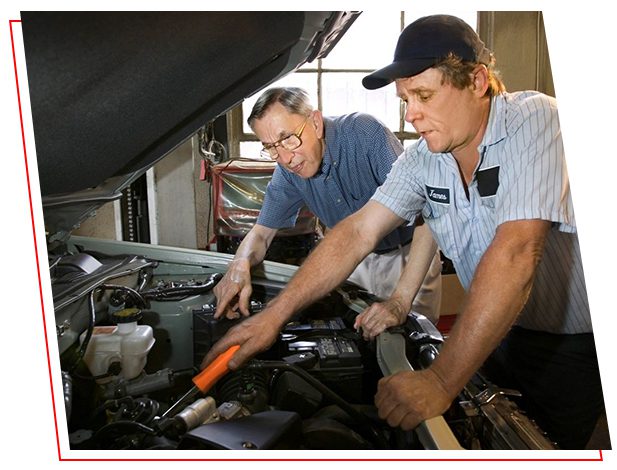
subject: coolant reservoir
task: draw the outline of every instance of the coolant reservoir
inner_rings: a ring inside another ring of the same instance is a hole
[[[116,324],[115,326],[105,326],[95,327],[83,359],[94,377],[108,373],[111,364],[118,361],[121,365],[121,373],[117,376],[127,379],[131,379],[140,375],[147,361],[147,355],[155,342],[152,328],[147,325],[138,325],[137,321],[141,318],[141,310],[134,308],[129,308],[114,313],[112,317]],[[97,379],[98,384],[110,381],[111,377]],[[80,345],[84,341],[87,331],[80,336]]]

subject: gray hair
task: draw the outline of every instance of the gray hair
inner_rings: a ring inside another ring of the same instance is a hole
[[[272,88],[267,90],[259,97],[252,110],[250,115],[247,120],[248,125],[252,127],[255,120],[262,118],[269,108],[276,103],[280,103],[283,107],[291,113],[308,117],[313,110],[309,100],[308,95],[305,90],[295,87],[289,87]]]

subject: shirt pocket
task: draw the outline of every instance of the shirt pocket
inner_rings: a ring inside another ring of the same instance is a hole
[[[490,196],[480,197],[481,205],[486,209],[487,209],[491,212],[495,210],[495,208],[496,196],[492,195],[494,196]]]
[[[451,204],[442,204],[427,202],[422,211],[422,215],[425,221],[429,226],[434,237],[440,249],[447,258],[454,261],[460,258],[459,250],[456,241],[456,236],[457,232],[452,219],[453,215],[450,213],[451,209]]]

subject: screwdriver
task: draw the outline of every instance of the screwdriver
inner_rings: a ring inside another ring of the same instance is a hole
[[[196,376],[192,380],[194,386],[168,409],[161,417],[161,419],[166,417],[175,415],[183,405],[200,393],[205,393],[224,375],[229,371],[228,362],[234,354],[240,347],[239,345],[234,345],[221,354],[210,364]]]

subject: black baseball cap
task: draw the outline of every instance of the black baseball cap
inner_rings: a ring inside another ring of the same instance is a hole
[[[393,63],[363,78],[362,82],[364,87],[368,89],[377,89],[389,84],[396,79],[414,76],[435,65],[452,53],[459,57],[464,61],[481,63],[488,65],[491,58],[491,53],[485,46],[475,31],[464,21],[454,16],[448,15],[433,15],[420,18],[407,26],[401,33],[395,50]]]

